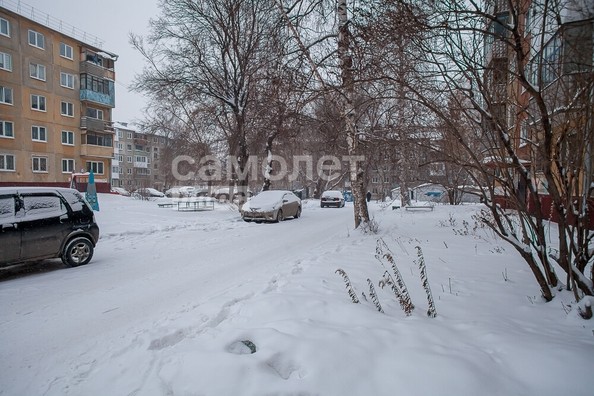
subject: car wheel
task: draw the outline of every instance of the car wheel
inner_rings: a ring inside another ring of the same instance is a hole
[[[301,214],[301,210],[302,210],[300,206],[299,206],[296,213],[294,217],[295,219],[299,218]]]
[[[249,223],[250,221],[251,223],[251,220],[246,218],[243,218],[244,221]]]
[[[89,263],[92,258],[94,249],[93,245],[89,239],[84,237],[79,237],[73,239],[67,243],[62,254],[62,260],[65,264],[69,266],[74,267],[82,265]]]
[[[323,204],[319,205],[322,207],[320,208],[324,208],[324,205]]]
[[[284,220],[284,217],[282,209],[279,209],[277,213],[276,220],[276,222],[280,222]]]

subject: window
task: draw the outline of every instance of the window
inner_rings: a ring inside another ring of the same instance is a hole
[[[30,77],[36,79],[43,81],[46,81],[46,68],[45,66],[40,64],[30,63]]]
[[[62,173],[73,173],[75,168],[75,164],[74,159],[62,159]]]
[[[32,170],[33,172],[42,173],[47,173],[47,157],[34,157],[36,156],[32,157]]]
[[[8,71],[12,71],[12,58],[11,54],[0,52],[0,69],[6,70]]]
[[[123,156],[122,154],[118,154],[117,156],[117,160],[120,162],[123,162]]]
[[[28,34],[28,39],[29,45],[33,46],[40,49],[45,49],[45,42],[43,34],[40,33],[29,29]]]
[[[133,135],[132,136],[132,132],[128,132],[127,134],[127,138],[130,139],[132,139]]]
[[[128,163],[132,163],[132,156],[127,156],[126,159]]]
[[[147,157],[145,156],[135,156],[135,162],[145,162],[146,164],[147,160]]]
[[[92,108],[87,108],[86,113],[87,116],[93,118],[103,120],[103,111],[98,109]]]
[[[103,169],[104,165],[103,162],[88,161],[87,160],[86,165],[87,172],[89,172],[93,171],[93,173],[98,174],[103,174]]]
[[[91,90],[92,91],[108,95],[110,94],[110,81],[94,76],[86,74],[81,74],[80,81],[81,89]]]
[[[74,116],[73,105],[73,103],[67,102],[61,102],[61,115],[65,116],[72,117]]]
[[[0,138],[14,138],[14,126],[13,122],[0,120]]]
[[[61,141],[63,145],[74,145],[74,134],[72,131],[68,131],[62,130],[61,133]]]
[[[124,147],[123,143],[118,143],[117,146],[119,150],[123,150],[124,148]]]
[[[71,60],[73,59],[73,49],[71,46],[61,42],[60,45],[60,56]]]
[[[47,142],[47,131],[45,127],[39,126],[32,126],[31,130],[32,132],[32,140],[35,141]]]
[[[10,37],[10,25],[9,21],[3,18],[0,18],[0,35],[7,36],[5,37]]]
[[[0,171],[14,171],[15,169],[15,159],[14,155],[6,154],[0,154]]]
[[[132,151],[132,145],[131,144],[127,144],[127,151]]]
[[[14,155],[6,154],[0,154],[0,171],[14,171],[15,169],[15,159]]]
[[[377,176],[373,176],[372,179],[372,183],[376,184],[380,181],[379,180]]]
[[[44,96],[32,94],[31,97],[31,109],[39,111],[46,111],[46,99]]]
[[[520,127],[520,145],[524,145],[527,143],[528,139],[528,127],[526,121],[523,121]]]
[[[68,73],[62,72],[60,74],[60,85],[67,88],[72,89],[74,88],[74,75]]]
[[[0,103],[9,104],[13,104],[13,92],[12,88],[1,86],[0,87]]]
[[[561,47],[561,43],[560,39],[557,35],[544,47],[543,54],[543,63],[541,72],[542,74],[542,81],[544,85],[548,84],[557,79],[560,67]]]
[[[60,198],[55,195],[23,195],[23,202],[27,218],[33,217],[44,218],[51,216],[55,216],[57,217],[67,213],[66,207]]]
[[[14,221],[16,204],[15,199],[11,196],[2,196],[0,199],[0,219],[12,219],[8,221]]]
[[[112,135],[107,135],[95,133],[87,133],[86,136],[86,144],[87,144],[106,147],[113,147],[113,142]],[[85,144],[85,142],[82,143]]]
[[[127,174],[131,175],[132,173],[132,169],[130,168],[127,169]]]

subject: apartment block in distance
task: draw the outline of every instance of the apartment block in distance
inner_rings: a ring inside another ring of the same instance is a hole
[[[101,49],[98,40],[94,46],[85,41],[97,40],[89,35],[23,4],[6,1],[0,7],[0,185],[69,186],[73,176],[93,170],[98,189],[109,191],[111,164],[114,152],[114,131],[112,121],[112,110],[115,106],[115,74],[114,65],[118,56]]]
[[[123,122],[114,123],[115,133],[114,158],[113,162],[111,183],[113,187],[122,187],[129,191],[133,191],[139,188],[151,187],[163,192],[167,184],[167,178],[171,179],[170,170],[169,138],[158,134],[140,132],[133,126]]]

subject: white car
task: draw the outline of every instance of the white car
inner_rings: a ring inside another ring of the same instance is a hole
[[[179,188],[179,193],[180,191],[181,196],[186,197],[191,197],[196,196],[196,191],[195,187],[191,186],[183,186]]]
[[[111,191],[112,193],[124,196],[129,196],[131,195],[129,191],[128,192],[125,188],[119,187],[111,187]]]
[[[242,219],[247,222],[253,221],[257,222],[266,221],[279,222],[288,217],[299,218],[302,210],[301,201],[293,192],[282,190],[271,190],[264,191],[253,197],[242,206],[241,213]]]
[[[343,195],[341,191],[335,190],[328,190],[323,193],[320,200],[320,204],[321,208],[333,206],[340,208],[345,206],[345,200]]]
[[[153,188],[141,188],[136,190],[133,194],[134,197],[138,199],[148,199],[165,197],[165,194]]]

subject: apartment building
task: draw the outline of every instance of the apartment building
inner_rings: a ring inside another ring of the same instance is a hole
[[[574,153],[577,147],[591,144],[591,135],[579,131],[592,129],[590,116],[594,106],[591,88],[587,88],[591,83],[594,60],[594,11],[590,0],[569,0],[558,3],[555,7],[547,10],[539,0],[525,0],[515,3],[515,8],[510,10],[510,3],[505,0],[489,0],[489,13],[496,16],[496,20],[488,23],[489,33],[485,46],[485,84],[491,92],[490,102],[493,115],[506,130],[523,165],[528,169],[539,188],[539,193],[547,194],[547,184],[543,172],[544,162],[555,156],[579,157]],[[563,142],[563,146],[558,153],[540,151],[544,137],[539,108],[547,107],[552,132],[550,138]],[[518,22],[525,54],[522,65],[518,65],[517,53],[506,41],[511,36],[504,27],[513,20]],[[523,68],[531,85],[542,96],[542,103],[538,103],[519,81],[514,71]],[[518,177],[518,191],[526,194],[524,180]]]
[[[118,56],[76,37],[92,37],[65,24],[24,5],[7,2],[0,6],[0,185],[69,185],[73,173],[93,170],[98,183],[105,183],[108,187],[113,155],[114,130],[112,123],[112,110],[115,106],[115,64]]]
[[[115,122],[114,126],[115,134],[114,157],[112,167],[111,186],[116,187],[121,187],[131,191],[141,188],[151,187],[161,191],[165,190],[167,177],[172,172],[168,171],[168,138],[160,135],[140,132],[133,126],[123,122]]]

